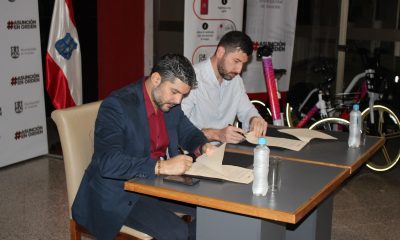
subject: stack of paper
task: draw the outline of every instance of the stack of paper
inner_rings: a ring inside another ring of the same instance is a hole
[[[247,184],[253,182],[253,173],[252,169],[249,169],[231,165],[222,165],[223,158],[226,144],[224,142],[221,146],[214,150],[212,154],[208,156],[204,154],[199,157],[189,170],[185,172],[185,175],[200,176],[212,178],[216,178],[234,182]]]
[[[300,151],[310,140],[314,138],[327,139],[338,139],[327,134],[318,131],[307,129],[299,128],[291,129],[281,129],[277,131],[292,135],[301,140],[296,140],[284,138],[273,137],[267,136],[267,145],[270,146],[286,148],[292,150],[296,151]],[[254,132],[250,132],[245,134],[246,140],[253,144],[257,144],[259,140],[255,137]]]

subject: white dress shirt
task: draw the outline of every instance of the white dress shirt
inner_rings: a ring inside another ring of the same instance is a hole
[[[204,61],[196,64],[194,66],[198,83],[198,87],[192,90],[183,100],[181,105],[184,112],[194,125],[200,129],[207,128],[221,129],[226,127],[230,124],[233,124],[236,116],[242,124],[244,130],[248,130],[249,126],[249,120],[254,116],[260,116],[257,110],[250,101],[245,90],[242,78],[238,75],[231,80],[223,80],[221,85],[215,76],[210,59]]]

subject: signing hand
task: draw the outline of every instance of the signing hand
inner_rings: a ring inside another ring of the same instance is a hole
[[[160,174],[167,175],[180,175],[182,174],[190,168],[193,162],[193,158],[187,155],[178,155],[176,156],[164,161],[159,161],[159,164],[161,164],[160,169]]]
[[[251,118],[250,123],[250,131],[254,131],[255,135],[255,137],[259,137],[264,136],[266,135],[268,123],[261,117],[258,116],[256,117]]]
[[[240,128],[239,128],[232,126],[228,126],[220,130],[219,137],[219,141],[227,143],[232,143],[236,144],[244,140],[244,131]]]
[[[211,155],[217,147],[209,143],[207,143],[202,146],[202,150],[203,154],[207,155]]]

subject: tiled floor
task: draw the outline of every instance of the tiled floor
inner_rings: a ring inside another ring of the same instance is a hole
[[[45,158],[36,158],[30,160],[0,169],[0,239],[6,240],[57,239],[69,239],[69,218],[64,168],[63,161],[59,159]]]
[[[0,239],[4,240],[27,239],[69,239],[68,218],[68,209],[63,161],[49,157],[40,157],[0,169]],[[343,186],[336,194],[334,200],[333,225],[332,240],[400,240],[400,166],[396,166],[392,171],[383,173],[373,172],[364,167],[350,179]]]
[[[346,183],[338,192],[334,198],[333,229],[332,240],[400,240],[400,166],[398,165],[390,171],[381,173],[373,172],[364,167],[350,179]]]

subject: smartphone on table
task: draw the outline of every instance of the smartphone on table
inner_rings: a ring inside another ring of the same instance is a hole
[[[192,186],[198,183],[199,183],[200,180],[196,178],[192,178],[194,177],[184,175],[182,176],[169,175],[169,176],[162,177],[164,181],[178,183],[190,186]]]

